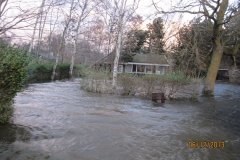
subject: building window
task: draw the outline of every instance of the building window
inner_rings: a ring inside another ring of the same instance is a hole
[[[143,65],[138,65],[137,68],[137,72],[140,73],[144,73],[145,71],[145,66]]]
[[[146,73],[152,73],[152,66],[146,66]]]
[[[132,72],[136,72],[136,65],[134,63],[133,67]]]
[[[156,73],[156,66],[153,66],[153,73]]]
[[[118,72],[121,73],[123,72],[123,65],[119,65],[118,68]]]
[[[159,74],[165,74],[165,67],[163,66],[159,66],[158,69]]]

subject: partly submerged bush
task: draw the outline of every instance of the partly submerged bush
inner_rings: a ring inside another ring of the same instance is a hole
[[[167,82],[176,84],[181,85],[185,85],[190,83],[191,82],[191,78],[190,77],[185,75],[183,72],[179,71],[174,71],[176,72],[171,72],[167,73],[164,75],[163,76],[163,80],[167,81]]]
[[[128,95],[133,95],[139,92],[141,92],[140,95],[142,94],[147,97],[151,97],[152,93],[155,92],[160,92],[164,93],[167,97],[173,97],[173,95],[185,86],[189,84],[191,82],[191,78],[178,71],[179,72],[170,72],[164,75],[158,75],[152,74],[140,75],[142,76],[131,74],[120,74],[118,78],[119,85],[121,86],[123,90],[123,94]]]
[[[165,87],[165,93],[169,98],[173,98],[175,93],[179,91],[184,86],[188,84],[190,84],[191,80],[191,78],[187,76],[182,72],[181,71],[178,71],[174,72],[170,72],[166,74],[163,76],[161,81],[164,83]]]
[[[82,68],[82,75],[83,79],[81,81],[81,87],[86,90],[91,92],[102,93],[113,93],[113,89],[111,83],[111,73],[107,70],[97,70],[90,68]]]
[[[33,64],[28,67],[28,83],[42,82],[46,82],[51,80],[51,77],[53,65],[48,63],[44,63],[46,64]]]
[[[104,79],[110,79],[112,75],[110,74],[112,73],[107,70],[101,69],[95,70],[97,69],[86,68],[84,71],[85,77],[89,79],[103,80]]]
[[[51,81],[51,77],[53,69],[53,63],[43,63],[39,64],[31,64],[28,68],[28,83],[44,82],[48,82]],[[56,69],[56,73],[55,78],[56,80],[69,79],[69,72],[70,64],[58,64],[58,65]],[[78,67],[74,67],[74,76],[78,76],[81,75],[78,70],[80,68]]]
[[[138,86],[138,79],[136,75],[124,73],[125,74],[119,74],[118,79],[118,83],[122,89],[122,94],[125,95],[134,95],[136,92],[136,90]]]
[[[158,86],[163,86],[163,83],[161,83],[162,76],[158,75],[150,74],[146,74],[148,75],[145,75],[139,78],[141,78],[141,83],[142,81],[141,85],[144,89],[145,91],[145,95],[148,97],[152,96],[151,95],[154,91],[157,85]]]
[[[7,123],[12,113],[11,102],[14,97],[18,91],[22,88],[27,77],[27,70],[26,68],[30,60],[26,53],[16,48],[14,48],[5,44],[0,44],[0,124]]]
[[[117,85],[114,91],[111,82],[111,72],[103,70],[97,70],[89,69],[85,71],[85,77],[81,83],[82,88],[88,91],[102,93],[116,93],[126,95],[135,95],[142,96],[150,98],[153,92],[159,92],[164,93],[166,97],[170,98],[174,98],[178,94],[185,96],[186,92],[190,93],[190,90],[194,90],[191,92],[194,94],[198,92],[190,87],[194,87],[195,83],[196,82],[192,82],[192,78],[179,71],[166,73],[165,75],[148,74],[144,75],[130,74],[124,73],[118,74]]]

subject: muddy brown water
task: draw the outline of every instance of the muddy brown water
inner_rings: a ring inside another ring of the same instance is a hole
[[[145,100],[133,97],[126,97],[110,95],[104,95],[88,93],[80,89],[79,80],[73,81],[33,84],[20,93],[15,97],[13,123],[5,126],[0,126],[0,160],[39,160],[45,159],[54,160],[216,160],[236,160],[240,159],[240,86],[227,84],[216,84],[216,96],[213,98],[200,98],[200,102],[168,102],[163,105],[157,105],[148,100]],[[187,144],[190,141],[224,141],[225,145],[223,149],[219,148],[215,149],[204,148],[190,149]]]

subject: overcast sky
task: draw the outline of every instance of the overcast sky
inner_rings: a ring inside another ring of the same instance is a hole
[[[138,8],[136,12],[138,14],[142,16],[144,21],[145,21],[145,24],[152,22],[153,19],[159,16],[163,16],[158,14],[157,15],[157,11],[155,8],[152,4],[152,0],[141,0]],[[27,9],[36,10],[37,13],[37,9],[41,4],[42,0],[12,0],[10,4],[10,6],[19,6],[24,9]],[[163,18],[168,20],[171,19],[173,23],[174,22],[178,22],[180,18],[181,17],[181,23],[185,22],[185,23],[192,19],[194,16],[195,15],[185,14],[184,15],[184,16],[180,16],[179,14],[174,14],[176,15],[170,15],[166,16],[166,14]],[[159,2],[158,5],[160,7],[164,9],[165,10],[169,10],[172,5],[176,4],[176,0],[154,0],[155,2]],[[28,27],[27,29],[14,31],[15,34],[20,36],[24,36],[25,37],[21,39],[23,40],[27,40],[32,35],[32,31],[33,27]],[[13,9],[8,13],[12,16],[17,15],[18,13],[16,9]],[[36,22],[33,19],[32,23]],[[232,4],[232,2],[235,0],[230,0]],[[169,28],[169,26],[166,27]],[[190,0],[186,0],[188,1]]]

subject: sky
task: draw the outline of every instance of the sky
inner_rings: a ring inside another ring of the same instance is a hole
[[[159,16],[163,17],[166,21],[165,28],[169,30],[172,27],[176,27],[177,23],[179,25],[183,25],[183,23],[186,23],[194,17],[194,15],[186,14],[182,15],[178,14],[173,15],[173,14],[165,16],[159,15],[156,9],[152,4],[152,0],[140,0],[140,3],[136,13],[142,16],[144,21],[145,26],[142,28],[146,28],[146,23],[147,24],[152,22],[154,18],[155,18]],[[35,11],[37,14],[37,9],[41,4],[41,0],[12,0],[10,4],[9,3],[9,8],[14,7],[9,13],[11,17],[13,17],[18,14],[17,10],[15,7],[20,7],[24,9],[29,9]],[[32,27],[28,27],[24,29],[18,30],[13,31],[12,33],[20,37],[18,41],[28,41],[30,38],[33,32],[33,25]],[[154,0],[158,5],[159,7],[164,9],[165,10],[169,10],[172,5],[176,4],[176,0]],[[31,23],[35,22],[34,18],[32,21],[31,19]],[[235,0],[231,0],[232,3]],[[168,20],[172,19],[171,20],[171,21]],[[185,0],[188,1],[190,0]]]

